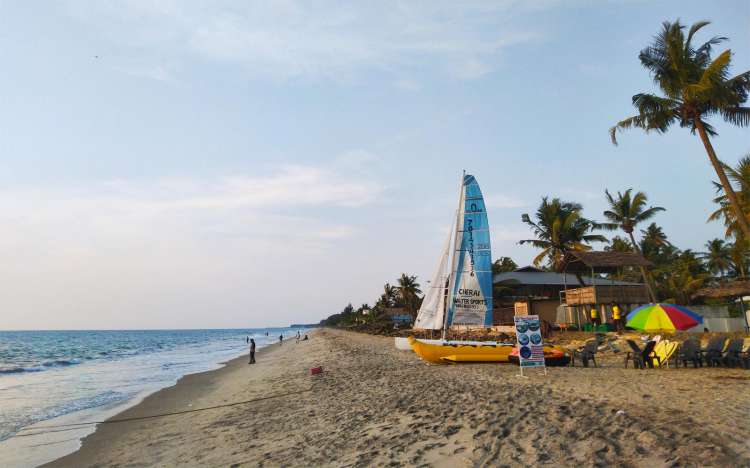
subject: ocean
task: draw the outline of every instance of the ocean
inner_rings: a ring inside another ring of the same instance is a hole
[[[286,328],[263,329],[161,330],[126,331],[0,331],[0,460],[13,461],[12,466],[34,466],[77,449],[81,438],[94,430],[92,425],[72,436],[68,434],[58,442],[46,439],[43,444],[31,445],[20,436],[33,425],[101,420],[136,403],[149,394],[173,384],[184,375],[218,368],[222,363],[248,352],[247,337],[254,338],[258,348],[277,342],[280,334],[292,338],[298,329]],[[26,452],[20,457],[18,451]]]

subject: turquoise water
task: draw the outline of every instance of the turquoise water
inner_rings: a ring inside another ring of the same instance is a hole
[[[84,411],[87,417],[96,416],[96,409],[104,411],[124,404],[175,383],[183,375],[217,368],[221,362],[248,353],[247,337],[253,337],[259,348],[277,341],[280,334],[290,337],[296,334],[296,329],[277,328],[273,329],[110,331],[24,331],[0,332],[0,441],[11,438],[25,427],[44,421]]]

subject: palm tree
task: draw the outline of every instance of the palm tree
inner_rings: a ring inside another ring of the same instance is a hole
[[[381,301],[383,305],[387,308],[394,307],[397,297],[397,288],[393,286],[388,283],[384,284],[384,291],[381,296]]]
[[[652,222],[646,229],[640,231],[642,236],[639,246],[640,246],[643,256],[658,266],[670,263],[675,258],[678,253],[678,249],[669,241],[667,236],[663,231],[661,227]]]
[[[633,196],[631,187],[623,193],[618,192],[616,199],[605,189],[605,195],[610,206],[610,210],[605,210],[603,214],[611,222],[602,224],[603,228],[610,230],[622,229],[629,237],[633,247],[637,253],[642,255],[640,248],[633,235],[633,231],[638,224],[651,218],[660,211],[665,211],[664,207],[650,207],[646,208],[647,196],[642,192],[636,192]],[[657,301],[650,281],[647,275],[645,268],[640,267],[641,273],[653,303]]]
[[[422,293],[419,283],[416,281],[417,277],[408,275],[403,272],[401,276],[398,280],[399,285],[397,289],[399,297],[400,297],[407,309],[414,318],[416,316],[417,304],[419,299],[418,295]]]
[[[522,214],[522,221],[531,227],[536,239],[520,240],[519,244],[529,243],[535,247],[543,250],[532,260],[538,267],[546,257],[548,263],[554,270],[559,271],[560,265],[565,253],[575,250],[582,251],[590,250],[592,246],[586,245],[592,242],[608,242],[604,236],[590,233],[600,227],[597,223],[582,216],[582,206],[577,203],[561,201],[558,197],[551,200],[543,196],[542,201],[535,214],[534,222],[528,214]]]
[[[668,239],[662,228],[653,222],[644,230],[641,230],[642,238],[640,245],[642,250],[645,250],[644,246],[648,245],[656,249],[671,246],[671,244]]]
[[[707,242],[705,245],[707,251],[699,255],[704,261],[707,269],[712,273],[718,273],[720,277],[724,276],[726,271],[730,269],[732,265],[732,259],[731,244],[727,244],[724,240],[716,238]]]
[[[610,245],[604,248],[605,251],[616,252],[633,252],[633,248],[630,241],[618,236],[616,236],[610,240]]]
[[[736,185],[732,187],[735,190],[743,212],[747,214],[750,213],[750,154],[747,154],[738,161],[734,168],[724,163],[722,165],[730,180]],[[732,236],[738,238],[743,236],[743,232],[737,220],[736,214],[726,195],[720,193],[723,189],[720,183],[714,182],[713,183],[717,191],[717,196],[712,200],[720,207],[710,215],[708,221],[716,221],[723,220],[726,230],[725,236],[728,238]]]
[[[731,50],[725,51],[712,60],[711,53],[712,47],[724,41],[725,37],[714,37],[696,48],[692,45],[693,36],[710,22],[702,21],[691,25],[686,38],[684,31],[685,27],[676,20],[674,23],[664,22],[663,27],[651,45],[641,51],[639,57],[642,65],[649,70],[655,83],[663,91],[663,96],[645,93],[633,95],[632,101],[639,114],[618,122],[610,131],[612,142],[617,145],[616,131],[635,127],[648,131],[654,130],[663,134],[675,123],[690,129],[693,134],[697,131],[729,202],[733,208],[741,229],[746,238],[750,239],[750,226],[737,197],[714,150],[709,137],[718,134],[705,119],[719,113],[726,122],[742,127],[750,125],[750,108],[742,105],[747,101],[750,90],[750,70],[730,78],[729,73]]]
[[[492,271],[493,275],[498,273],[514,271],[518,268],[517,264],[509,257],[499,257],[492,265]]]
[[[734,275],[742,279],[746,277],[747,266],[750,259],[750,253],[748,250],[747,243],[742,239],[737,239],[734,243],[730,244],[730,254],[732,261],[732,267]]]

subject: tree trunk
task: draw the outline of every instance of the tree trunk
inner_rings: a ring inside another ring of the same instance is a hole
[[[703,125],[697,116],[694,120],[701,139],[708,154],[710,161],[714,168],[719,178],[724,191],[734,210],[737,221],[744,234],[745,238],[750,239],[750,227],[746,216],[742,210],[735,192],[732,187],[716,154]]]
[[[640,269],[641,273],[652,303],[656,303],[657,302],[655,294],[652,287],[650,279],[644,267],[641,266]],[[643,255],[639,247],[636,242],[631,230],[628,234],[634,249],[639,255]]]

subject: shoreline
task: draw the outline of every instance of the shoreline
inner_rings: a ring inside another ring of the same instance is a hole
[[[242,355],[229,360],[217,363],[218,368],[200,372],[183,375],[172,385],[157,390],[134,401],[105,419],[103,424],[97,424],[95,430],[79,440],[77,450],[40,465],[46,467],[60,466],[64,467],[73,466],[80,466],[79,452],[98,451],[113,437],[117,437],[119,430],[118,425],[123,423],[109,423],[113,420],[132,418],[175,411],[185,405],[192,405],[191,398],[208,389],[213,381],[222,377],[222,371],[229,372],[243,366],[248,366],[249,350]],[[277,344],[269,344],[256,350],[256,360],[271,353],[272,349]]]
[[[393,339],[325,328],[310,333],[310,341],[269,346],[257,352],[258,364],[251,366],[241,356],[219,369],[183,377],[176,385],[160,390],[115,418],[134,417],[256,400],[251,403],[165,417],[99,425],[76,452],[44,465],[53,467],[130,465],[295,466],[387,465],[394,464],[442,466],[503,464],[513,466],[525,464],[656,466],[669,465],[742,465],[750,463],[750,421],[743,417],[750,408],[747,370],[718,368],[637,370],[622,368],[622,357],[603,357],[600,368],[550,368],[547,375],[530,372],[528,378],[519,378],[517,367],[511,364],[425,365],[413,352],[395,350]],[[325,373],[311,377],[309,368],[322,364]]]

